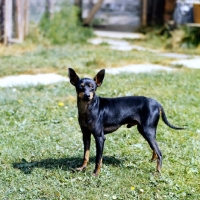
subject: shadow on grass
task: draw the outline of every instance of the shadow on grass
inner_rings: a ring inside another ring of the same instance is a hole
[[[67,171],[76,172],[76,167],[81,164],[82,160],[80,157],[72,157],[70,158],[63,158],[55,159],[51,158],[38,161],[27,162],[25,159],[22,159],[22,161],[18,163],[13,163],[13,168],[19,169],[20,170],[25,174],[31,174],[31,173],[34,168],[40,168],[51,169],[60,168]],[[105,156],[103,159],[103,163],[109,165],[117,166],[121,164],[123,162],[113,157]],[[90,163],[95,163],[95,157],[93,157],[90,159]]]

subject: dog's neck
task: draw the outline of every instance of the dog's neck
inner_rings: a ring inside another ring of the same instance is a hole
[[[78,96],[77,99],[77,105],[79,113],[79,115],[86,114],[89,112],[90,108],[92,108],[95,102],[97,101],[98,97],[94,94],[93,98],[89,101],[87,101],[81,100]]]
[[[77,100],[77,105],[79,113],[80,114],[86,114],[88,110],[88,106],[89,106],[92,100],[88,101],[84,101],[80,99]]]

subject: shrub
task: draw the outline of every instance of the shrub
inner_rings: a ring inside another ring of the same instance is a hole
[[[53,44],[60,44],[71,43],[84,42],[90,37],[93,35],[92,30],[93,29],[82,27],[79,16],[80,11],[78,7],[74,6],[69,3],[64,3],[60,11],[55,13],[52,20],[49,19],[47,14],[44,14],[44,15],[39,25],[39,29],[41,33],[42,33],[44,38],[46,38]]]
[[[200,31],[199,27],[189,27],[185,26],[187,27],[183,27],[183,29],[185,33],[184,37],[182,41],[182,45],[183,45],[190,48],[191,47],[193,48],[198,46],[199,44],[200,46]]]

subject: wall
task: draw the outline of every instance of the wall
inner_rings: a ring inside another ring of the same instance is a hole
[[[96,27],[100,27],[106,29],[121,31],[133,31],[137,29],[141,26],[141,22],[142,2],[141,0],[104,0],[100,10],[95,15],[93,23]],[[98,0],[82,0],[82,17],[83,19],[87,18],[88,15],[91,9]]]

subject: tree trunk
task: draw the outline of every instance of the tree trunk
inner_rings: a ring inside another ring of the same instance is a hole
[[[145,26],[147,25],[147,14],[148,0],[143,0],[143,5],[142,9],[143,7],[142,12],[142,25]]]
[[[84,25],[89,25],[92,21],[96,13],[97,13],[101,6],[104,0],[99,0],[93,7],[90,12],[88,16],[83,22]]]

